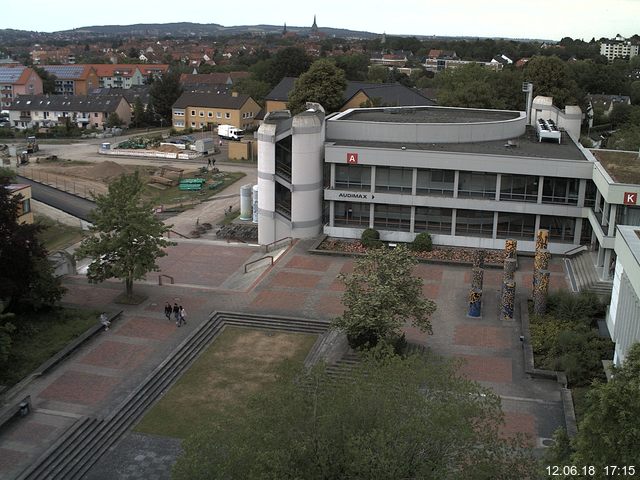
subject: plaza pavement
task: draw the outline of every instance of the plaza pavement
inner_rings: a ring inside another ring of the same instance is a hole
[[[114,299],[123,289],[121,282],[111,281],[91,286],[82,275],[66,277],[64,282],[68,290],[63,300],[66,305],[89,306],[112,311],[123,309],[124,313],[112,326],[85,345],[50,373],[33,381],[24,390],[23,395],[31,394],[34,410],[28,417],[15,420],[0,432],[0,480],[13,479],[79,418],[86,415],[104,417],[111,411],[192,331],[215,311],[230,311],[329,319],[342,312],[341,297],[344,288],[337,275],[353,271],[353,259],[346,257],[309,254],[312,241],[300,241],[284,251],[273,267],[256,269],[244,274],[244,264],[264,255],[257,246],[200,240],[177,240],[177,245],[168,248],[168,255],[159,260],[161,271],[149,274],[146,280],[135,284],[134,291],[147,295],[147,300],[136,306],[115,305]],[[463,373],[491,389],[501,396],[505,418],[504,435],[519,432],[529,435],[531,445],[539,447],[564,420],[558,384],[554,382],[529,378],[524,372],[519,322],[501,320],[498,315],[498,297],[501,275],[499,270],[485,270],[482,319],[467,318],[467,295],[471,279],[471,267],[430,264],[419,264],[415,272],[424,279],[424,293],[438,304],[438,309],[432,318],[434,335],[427,336],[409,325],[404,329],[410,341],[428,346],[438,353],[464,360]],[[170,479],[170,466],[180,452],[180,441],[129,432],[85,477],[91,480],[142,479]],[[531,285],[532,258],[521,258],[516,277],[519,300],[525,300]],[[188,324],[180,328],[163,316],[165,301],[182,303],[188,314]],[[551,260],[551,290],[567,287],[560,259]],[[158,274],[170,275],[176,283],[158,286]]]

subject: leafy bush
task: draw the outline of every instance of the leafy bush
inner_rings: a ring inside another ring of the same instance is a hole
[[[427,252],[432,250],[432,240],[430,234],[426,232],[422,232],[417,235],[416,236],[411,245],[411,249],[415,251]]]
[[[383,243],[380,239],[380,235],[378,231],[372,228],[368,228],[363,231],[361,238],[361,242],[365,247],[370,248],[378,248],[383,246]]]
[[[582,292],[576,295],[566,291],[561,291],[548,297],[548,315],[555,317],[559,320],[563,320],[590,324],[595,318],[604,316],[606,312],[606,305],[601,302],[596,294],[589,292]]]

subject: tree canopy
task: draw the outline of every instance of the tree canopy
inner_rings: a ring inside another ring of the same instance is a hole
[[[333,328],[341,330],[346,334],[352,346],[374,346],[381,340],[392,340],[400,335],[402,327],[408,321],[421,330],[428,333],[432,331],[430,317],[436,309],[436,303],[424,297],[422,291],[422,279],[413,275],[413,269],[417,261],[407,248],[401,245],[394,249],[380,248],[369,249],[365,255],[355,261],[353,274],[341,277],[346,287],[342,301],[345,307],[344,313],[336,318],[332,324]]]
[[[525,65],[524,72],[524,80],[533,83],[534,87],[534,96],[540,95],[553,97],[555,105],[559,108],[563,108],[567,105],[575,105],[580,103],[581,97],[577,84],[572,78],[571,72],[567,64],[559,58],[555,56],[535,56]]]
[[[321,59],[313,63],[307,72],[301,75],[296,81],[293,89],[289,94],[288,108],[295,114],[304,110],[306,102],[315,102],[320,103],[327,112],[333,112],[338,110],[342,105],[344,101],[344,93],[346,86],[346,79],[343,71],[337,67],[333,61],[325,59]]]
[[[215,426],[208,425],[184,443],[184,454],[174,466],[173,476],[176,480],[250,479],[407,479],[412,478],[445,480],[461,479],[532,478],[536,463],[521,442],[506,440],[499,434],[502,417],[499,398],[489,390],[461,377],[453,363],[433,356],[411,356],[405,359],[392,354],[370,355],[342,380],[333,379],[322,366],[308,372],[292,368],[284,370],[270,387],[254,396],[246,408],[231,409],[228,418],[215,420]]]
[[[556,438],[560,443],[550,451],[549,461],[578,465],[594,465],[596,473],[592,478],[599,479],[611,478],[605,476],[604,467],[613,465],[620,466],[633,466],[637,469],[640,464],[640,427],[639,423],[640,413],[640,402],[638,402],[638,393],[640,389],[640,343],[635,343],[628,352],[622,367],[614,369],[613,377],[608,383],[595,383],[587,394],[587,408],[579,421],[577,435],[570,441],[564,432],[557,433]]]
[[[169,125],[171,124],[172,112],[172,106],[181,95],[183,90],[179,81],[179,74],[176,72],[169,72],[163,76],[160,80],[156,80],[151,83],[150,92],[150,102],[153,106],[152,110],[164,120]]]
[[[93,225],[90,229],[91,235],[84,239],[76,254],[78,258],[92,258],[87,275],[90,282],[97,283],[112,278],[124,279],[127,297],[133,294],[133,281],[144,278],[148,272],[158,270],[156,259],[166,255],[164,248],[173,244],[161,236],[170,229],[154,216],[151,204],[142,200],[142,194],[144,186],[137,172],[132,175],[122,175],[110,184],[108,194],[96,196],[96,207],[91,214]]]
[[[8,188],[14,173],[0,167],[0,301],[4,302],[7,310],[12,312],[28,310],[35,310],[52,305],[59,300],[64,292],[59,280],[54,276],[52,267],[47,259],[48,252],[38,238],[38,233],[42,231],[43,227],[37,224],[18,224],[18,215],[22,199],[22,195],[12,195]]]

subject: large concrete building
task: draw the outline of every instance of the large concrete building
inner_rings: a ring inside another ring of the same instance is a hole
[[[620,366],[624,361],[629,348],[635,343],[640,341],[640,229],[636,226],[619,226],[615,241],[615,251],[617,255],[611,300],[607,317],[607,326],[612,339],[615,343],[614,365]]]
[[[600,278],[607,279],[614,256],[615,227],[619,224],[640,224],[640,209],[636,206],[640,185],[611,175],[607,162],[600,163],[593,153],[578,144],[582,112],[575,106],[558,111],[547,97],[536,97],[529,116],[525,112],[439,107],[419,107],[355,108],[326,117],[318,105],[292,118],[285,112],[269,114],[258,133],[259,243],[264,244],[289,236],[304,238],[324,233],[334,237],[359,238],[364,228],[373,227],[379,231],[383,240],[409,242],[420,232],[428,231],[436,244],[501,249],[506,238],[517,238],[519,251],[534,251],[534,232],[542,227],[550,231],[549,251],[560,255],[583,244],[591,248]]]

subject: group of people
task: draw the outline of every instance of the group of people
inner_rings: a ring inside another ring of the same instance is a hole
[[[179,327],[187,323],[186,318],[187,315],[185,310],[182,305],[179,306],[176,302],[171,306],[170,302],[166,302],[164,310],[165,311],[165,315],[167,319],[171,319],[172,313],[175,319],[177,327]]]

